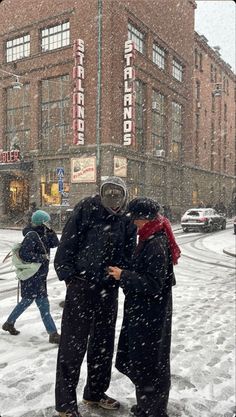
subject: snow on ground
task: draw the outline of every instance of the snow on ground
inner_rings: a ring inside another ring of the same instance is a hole
[[[197,233],[185,234],[179,232],[177,236],[183,255],[177,267],[175,267],[177,284],[173,290],[174,298],[172,353],[172,385],[169,404],[169,417],[232,417],[234,408],[234,325],[235,309],[234,300],[235,258],[222,253],[224,246],[233,246],[235,242],[231,226],[230,229],[205,235]],[[14,337],[0,330],[0,417],[53,417],[54,413],[54,388],[57,347],[48,343],[48,337],[39,316],[38,308],[33,304],[18,320],[16,326],[21,332],[19,336]],[[9,263],[0,264],[1,325],[5,320],[16,302],[16,288],[10,293],[5,291],[17,286]],[[129,406],[135,402],[134,390],[131,382],[114,368],[109,393],[122,401],[121,411],[111,415],[127,416]],[[59,329],[62,311],[58,304],[65,296],[65,285],[57,280],[51,262],[49,276],[49,295],[52,314]],[[9,230],[0,230],[0,262],[4,257],[12,243],[21,240],[21,232]],[[86,377],[86,361],[84,361],[78,391],[78,399],[80,400]],[[83,407],[84,417],[108,416],[109,412],[94,410],[90,412]],[[117,341],[121,324],[123,297],[121,292],[116,334]]]

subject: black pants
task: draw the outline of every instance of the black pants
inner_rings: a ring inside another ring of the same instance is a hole
[[[152,417],[168,417],[167,412],[167,407],[169,395],[169,390],[164,391],[166,392],[161,392],[154,389],[153,391],[152,391],[149,386],[149,390],[142,389],[136,387],[136,393],[137,405],[142,409],[145,414],[145,416]]]
[[[111,377],[111,370],[114,347],[115,329],[118,301],[118,289],[113,289],[96,291],[89,289],[86,282],[79,280],[70,284],[67,290],[66,300],[62,320],[61,338],[58,355],[57,364],[56,387],[56,411],[73,411],[77,410],[76,388],[78,384],[80,373],[80,369],[87,349],[87,382],[84,391],[83,398],[95,401],[100,400],[104,392],[108,389]]]

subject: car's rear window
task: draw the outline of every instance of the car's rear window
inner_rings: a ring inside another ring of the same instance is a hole
[[[197,211],[191,210],[193,211],[189,211],[187,214],[187,215],[196,216],[200,216],[200,213]]]

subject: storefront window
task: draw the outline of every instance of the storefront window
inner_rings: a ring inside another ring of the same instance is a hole
[[[69,192],[69,184],[67,183],[63,183],[63,191],[59,193],[59,187],[58,182],[47,183],[45,182],[41,182],[41,190],[42,202],[42,206],[47,206],[68,205],[64,202],[68,198]]]
[[[65,169],[64,176],[59,178],[57,174],[57,168],[51,167],[47,167],[45,164],[42,168],[42,170],[45,174],[41,176],[41,196],[42,206],[69,206],[69,190],[70,186],[68,173]],[[64,166],[59,162],[58,166]]]

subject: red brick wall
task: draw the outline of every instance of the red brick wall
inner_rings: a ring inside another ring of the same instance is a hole
[[[199,142],[199,161],[195,161],[196,165],[207,170],[211,170],[211,126],[214,122],[215,130],[214,153],[214,166],[213,171],[230,175],[235,175],[235,96],[235,76],[215,52],[212,48],[211,48],[196,34],[195,46],[198,51],[202,53],[202,70],[195,68],[194,75],[194,90],[196,81],[200,81],[200,107],[198,110],[200,117]],[[211,82],[211,64],[217,71],[217,78],[216,82],[221,85],[221,95],[215,97],[215,112],[212,111],[212,94],[216,88],[215,80]],[[196,103],[196,97],[194,97],[194,129],[196,132],[195,114],[197,110]],[[223,79],[224,75],[228,81],[228,94],[226,87],[224,92]],[[224,104],[227,104],[227,120],[224,120]],[[224,143],[224,132],[227,132],[227,138],[226,143]],[[226,170],[224,166],[224,157],[226,161]]]

